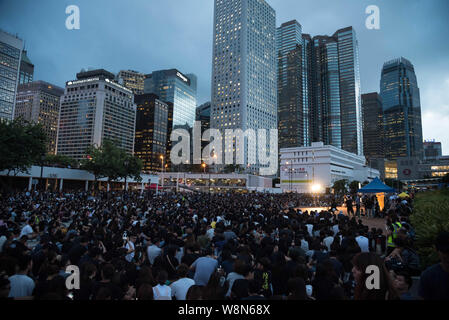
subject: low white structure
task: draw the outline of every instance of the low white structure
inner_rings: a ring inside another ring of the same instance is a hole
[[[162,177],[160,184],[165,189],[169,188],[186,189],[207,192],[211,191],[215,192],[232,191],[248,191],[269,192],[273,192],[272,183],[272,179],[270,178],[248,174],[242,174],[232,173],[228,174],[214,173],[197,173],[175,172],[165,172],[157,174]]]
[[[95,179],[94,175],[88,172],[83,170],[65,168],[32,166],[29,170],[29,173],[18,173],[15,177],[13,172],[9,175],[15,179],[27,179],[28,190],[32,189],[34,185],[38,184],[41,177],[44,181],[40,183],[45,183],[45,189],[49,189],[63,191],[65,182],[78,185],[83,184],[84,189],[87,191],[89,187],[89,182],[94,183]],[[126,184],[126,188],[141,190],[145,188],[158,183],[158,176],[154,175],[141,174],[142,181],[139,182],[132,179],[127,179]],[[107,178],[98,179],[105,189],[109,189],[109,186],[107,182]],[[122,178],[122,180],[115,181],[112,183],[121,185],[123,189],[125,182]],[[0,176],[6,176],[7,172],[5,171],[0,172]]]
[[[333,183],[338,180],[346,179],[350,182],[355,180],[360,182],[369,181],[380,176],[379,171],[368,167],[365,158],[330,145],[324,145],[323,142],[315,142],[309,147],[282,148],[280,151],[280,185],[283,192],[314,193],[324,193],[326,188],[332,187]]]

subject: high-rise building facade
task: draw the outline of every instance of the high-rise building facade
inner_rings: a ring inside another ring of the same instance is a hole
[[[310,145],[309,104],[307,96],[308,92],[307,81],[307,56],[305,53],[301,26],[296,20],[292,20],[281,25],[277,30],[276,41],[277,47],[278,69],[278,119],[279,141],[279,148],[306,146]]]
[[[436,159],[440,157],[442,157],[442,147],[441,142],[437,142],[433,140],[427,140],[423,142],[424,159],[427,160],[432,159]]]
[[[15,118],[21,118],[27,121],[41,124],[47,137],[47,151],[52,154],[55,154],[56,150],[56,143],[60,103],[60,98],[64,93],[64,89],[43,81],[37,81],[19,85],[16,99],[15,112]]]
[[[162,166],[161,156],[166,157],[167,149],[168,115],[169,104],[159,100],[157,95],[151,94],[144,94],[142,95],[136,95],[134,99],[137,109],[134,154],[142,160],[143,164],[143,171],[147,173],[150,172],[161,171]]]
[[[134,149],[136,108],[132,91],[114,81],[115,75],[105,70],[83,71],[77,74],[77,80],[67,81],[64,94],[61,98],[61,102],[57,144],[57,153],[71,157],[78,160],[86,156],[86,149],[91,145],[101,146],[104,140],[109,140],[114,142],[128,153],[132,154]]]
[[[248,129],[277,129],[277,66],[276,43],[276,12],[265,0],[214,0],[214,25],[211,91],[211,128],[219,129],[224,137],[226,129],[240,129],[244,131]],[[257,160],[259,147],[268,152],[269,144],[263,145],[250,145],[245,141],[244,165],[251,171],[262,167]],[[256,160],[256,164],[252,164],[248,167],[248,156]],[[241,151],[236,148],[228,148],[227,152]],[[223,163],[223,158],[217,161]]]
[[[197,77],[193,74],[187,74],[185,75],[176,69],[154,71],[153,73],[146,75],[144,82],[144,92],[156,94],[160,99],[161,101],[173,103],[173,108],[172,112],[173,116],[172,126],[179,125],[183,125],[187,124],[192,128],[195,120],[195,112],[197,104]]]
[[[23,41],[19,38],[1,30],[0,31],[0,121],[5,120],[13,120],[14,116],[14,109],[19,76],[20,64],[23,47]]]
[[[205,134],[210,127],[211,111],[211,102],[207,102],[197,107],[196,112],[196,121],[200,121],[201,123],[201,150],[203,150],[209,143],[209,135]],[[198,158],[202,158],[200,154]]]
[[[25,84],[33,81],[34,71],[34,65],[30,60],[27,55],[27,51],[24,50],[22,53],[20,65],[19,80],[19,84]]]
[[[386,158],[390,160],[394,160],[401,157],[423,157],[423,141],[421,117],[420,94],[413,64],[405,58],[401,57],[387,62],[383,66],[380,84],[380,94],[382,99],[384,118],[385,150]]]
[[[144,85],[145,75],[136,71],[130,70],[122,70],[117,74],[116,78],[117,82],[125,87],[129,89],[136,95],[140,95],[144,93]]]
[[[384,151],[383,130],[384,128],[383,117],[382,100],[380,96],[377,92],[362,94],[363,125],[364,154],[367,159],[384,158]]]
[[[307,98],[311,109],[310,116],[311,141],[322,141],[326,143],[358,155],[363,155],[363,119],[361,101],[358,43],[355,31],[351,26],[336,31],[332,36],[316,36],[312,38],[308,35],[303,35],[305,54],[310,57],[305,65],[309,67],[309,76],[305,77],[309,86],[308,92],[310,96]]]

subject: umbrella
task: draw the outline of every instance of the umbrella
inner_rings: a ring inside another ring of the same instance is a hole
[[[406,198],[410,196],[406,193],[404,192],[398,195],[400,198]]]

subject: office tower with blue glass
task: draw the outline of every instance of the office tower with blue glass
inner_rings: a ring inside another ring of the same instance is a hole
[[[214,0],[214,22],[211,91],[211,128],[218,129],[226,140],[226,129],[240,129],[244,131],[248,129],[277,129],[277,65],[276,42],[276,12],[265,0]],[[259,147],[268,152],[269,144],[260,145],[250,144],[245,138],[244,157],[243,165],[247,171],[253,172],[266,165],[260,165],[258,154]],[[222,151],[230,153],[241,152],[235,144],[234,147],[229,146]],[[248,163],[248,159],[256,159],[255,164]]]
[[[305,33],[303,37],[303,89],[309,95],[302,98],[309,107],[310,138],[312,142],[323,142],[328,145],[334,146],[358,155],[363,155],[363,118],[361,104],[361,98],[358,44],[355,31],[351,26],[337,31],[331,36],[323,35],[312,37]]]
[[[385,157],[384,149],[383,133],[384,127],[384,122],[382,104],[382,99],[377,92],[362,94],[363,126],[364,150],[364,155],[367,159],[369,161],[373,159],[380,159]]]
[[[423,141],[421,115],[420,94],[413,63],[402,57],[386,62],[383,66],[380,84],[380,93],[383,103],[385,144],[386,148],[385,152],[387,159],[392,160],[402,157],[423,157]]]
[[[20,66],[19,79],[19,85],[29,83],[33,81],[34,73],[34,65],[29,58],[26,50],[23,50],[21,58]]]
[[[305,46],[308,45],[302,37],[302,27],[296,20],[292,20],[281,25],[277,30],[276,41],[278,61],[278,119],[279,141],[279,148],[286,148],[310,145],[309,106],[307,81],[308,73],[308,69],[307,56]]]
[[[23,40],[15,36],[4,31],[0,30],[0,121],[6,120],[7,121],[12,121],[14,117],[14,111],[19,75],[21,58],[23,49]]]
[[[144,92],[156,94],[161,101],[172,103],[172,128],[169,128],[170,132],[174,126],[181,125],[186,125],[193,127],[195,119],[195,115],[197,104],[197,77],[193,74],[184,74],[176,69],[172,69],[166,70],[155,71],[150,74],[146,75],[144,82]]]

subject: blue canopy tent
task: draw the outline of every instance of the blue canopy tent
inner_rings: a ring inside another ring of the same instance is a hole
[[[363,193],[394,193],[395,191],[396,190],[384,184],[380,179],[376,177],[372,182],[362,188],[358,190],[358,192]]]

